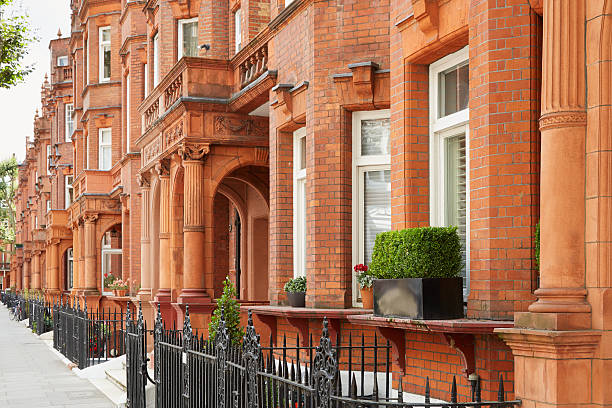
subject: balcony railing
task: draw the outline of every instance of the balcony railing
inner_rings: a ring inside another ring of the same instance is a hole
[[[150,129],[180,98],[196,98],[200,97],[219,98],[229,98],[231,91],[231,72],[227,61],[194,57],[184,57],[177,63],[143,102],[139,108],[142,115],[143,133]]]
[[[257,49],[244,61],[239,66],[240,89],[241,89],[247,86],[260,76],[267,71],[268,53],[267,43]]]
[[[72,79],[72,67],[62,67],[60,71],[60,77],[62,81],[71,81]]]

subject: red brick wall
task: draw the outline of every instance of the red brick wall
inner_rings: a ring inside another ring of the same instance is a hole
[[[539,37],[541,22],[526,0],[500,1],[493,3],[483,0],[471,2],[469,39],[470,49],[470,96],[471,258],[469,316],[481,318],[511,319],[515,311],[524,311],[534,299],[531,293],[535,288],[533,282],[534,269],[533,234],[539,211],[539,134],[537,130],[537,120],[539,116],[538,75],[541,44]]]

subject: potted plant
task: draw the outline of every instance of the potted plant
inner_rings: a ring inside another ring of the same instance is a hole
[[[217,301],[217,307],[213,313],[208,327],[210,338],[214,340],[217,333],[222,312],[228,332],[231,340],[234,345],[240,345],[241,341],[244,336],[244,331],[240,324],[240,305],[236,299],[237,295],[236,289],[229,277],[226,278],[223,284],[223,294]]]
[[[129,279],[128,279],[124,281],[121,279],[116,279],[110,286],[110,287],[113,291],[115,296],[117,296],[121,297],[125,296],[129,288],[130,284],[130,283]]]
[[[104,290],[108,289],[113,290],[112,285],[117,279],[118,278],[111,273],[113,272],[109,272],[104,274],[104,278],[103,282],[104,286]]]
[[[374,278],[368,271],[368,266],[364,264],[358,264],[354,266],[354,270],[358,273],[357,277],[357,281],[359,285],[362,302],[364,309],[373,309],[373,291],[372,287]]]
[[[306,277],[297,277],[292,279],[291,279],[285,284],[284,289],[287,294],[288,301],[290,306],[295,307],[305,307],[305,302],[306,286],[307,282]]]
[[[451,319],[463,317],[463,281],[460,275],[463,266],[460,241],[456,227],[423,227],[380,233],[376,238],[369,270],[374,279],[373,287],[375,315],[405,317],[415,319]]]

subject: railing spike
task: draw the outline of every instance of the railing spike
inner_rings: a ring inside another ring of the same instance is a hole
[[[481,380],[479,376],[476,381],[475,400],[475,402],[481,402]]]
[[[398,402],[401,403],[403,402],[403,379],[401,375],[399,376],[398,385]]]
[[[498,402],[504,402],[505,398],[505,394],[503,382],[503,374],[500,373],[499,380],[498,398]]]
[[[374,401],[378,401],[379,399],[379,394],[378,377],[376,373],[374,373],[374,377],[373,378],[374,382],[373,389],[373,399]]]
[[[350,398],[355,399],[357,398],[357,387],[356,380],[354,372],[352,375],[350,387]]]
[[[425,403],[430,403],[430,389],[429,378],[427,375],[426,379],[425,390]]]
[[[456,378],[454,375],[453,378],[451,389],[451,403],[456,403],[457,401],[457,391]]]

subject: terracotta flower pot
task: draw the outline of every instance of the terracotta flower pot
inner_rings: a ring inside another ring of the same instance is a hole
[[[126,296],[127,290],[123,289],[118,290],[114,291],[116,292],[116,296],[122,297]]]
[[[373,309],[373,301],[374,303],[373,294],[373,288],[371,287],[363,287],[365,288],[360,288],[361,297],[364,310],[365,309]]]
[[[118,290],[114,289],[112,291],[114,296],[118,296],[117,291]]]

